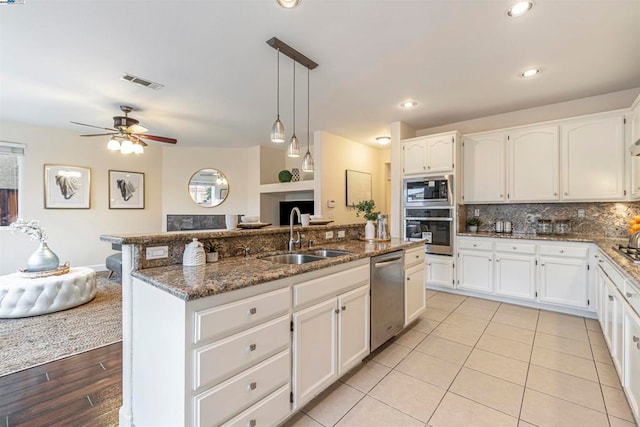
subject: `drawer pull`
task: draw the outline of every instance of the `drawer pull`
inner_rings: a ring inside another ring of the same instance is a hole
[[[337,315],[340,311],[340,310],[336,308],[334,311]]]
[[[608,295],[608,297],[609,301],[613,301],[614,299],[615,298],[611,295]]]
[[[251,419],[249,422],[249,427],[256,427],[257,425],[257,423],[255,419]]]
[[[255,307],[251,307],[253,308],[250,308],[249,312],[251,315],[255,315],[257,312],[257,308]]]
[[[256,344],[251,344],[249,347],[249,351],[251,351],[251,352],[255,351],[257,347]]]
[[[560,253],[564,253],[564,250],[562,249],[559,250]]]
[[[419,257],[419,255],[415,255],[415,258],[418,259]]]
[[[600,263],[604,263],[604,259],[599,259],[598,262]]]
[[[499,264],[500,260],[501,259],[496,259],[496,263],[497,261]]]
[[[488,261],[491,262],[492,260],[493,259],[489,258]]]
[[[518,248],[515,246],[513,246],[513,250],[516,250]]]
[[[249,386],[250,391],[251,390],[255,390],[257,387],[257,383],[255,382],[251,382]]]
[[[628,298],[632,298],[635,294],[628,292],[626,292],[626,295]]]
[[[342,311],[346,311],[347,306],[346,308],[346,306],[343,306],[341,307]]]
[[[636,336],[633,336],[633,342],[637,342],[636,343],[640,342],[640,338]]]

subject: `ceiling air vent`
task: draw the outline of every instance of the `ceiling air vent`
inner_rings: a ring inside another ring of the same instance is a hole
[[[147,80],[127,73],[123,74],[125,75],[122,75],[121,79],[125,80],[153,89],[158,90],[165,86],[164,85]]]

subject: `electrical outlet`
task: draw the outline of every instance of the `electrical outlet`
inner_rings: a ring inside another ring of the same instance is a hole
[[[343,230],[339,230],[337,233],[337,237],[340,238],[344,238],[345,236],[345,231]]]
[[[585,217],[585,213],[584,209],[578,209],[577,211],[577,215],[580,219],[581,218]]]
[[[326,232],[325,233],[325,239],[332,239],[334,235],[333,232],[334,231],[328,231]]]
[[[334,218],[334,213],[332,212],[328,212],[328,219],[333,220]]]
[[[479,208],[476,208],[475,207],[474,212],[473,216],[475,217],[479,217],[480,213],[480,212]]]
[[[155,247],[147,247],[146,250],[146,260],[160,259],[169,257],[168,256],[168,246],[159,246]]]

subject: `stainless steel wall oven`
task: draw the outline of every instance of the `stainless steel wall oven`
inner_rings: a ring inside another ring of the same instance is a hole
[[[404,239],[411,241],[425,241],[425,252],[434,254],[453,255],[454,226],[453,209],[449,207],[423,207],[419,208],[405,207],[404,214]]]

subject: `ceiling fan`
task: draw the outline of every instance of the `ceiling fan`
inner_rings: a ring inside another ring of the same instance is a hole
[[[125,105],[119,106],[125,116],[113,116],[114,123],[112,128],[98,126],[71,121],[71,123],[109,131],[109,133],[79,135],[83,137],[108,136],[112,137],[107,144],[107,148],[125,154],[133,153],[140,154],[144,151],[143,147],[149,145],[143,139],[172,144],[176,144],[178,140],[171,138],[146,134],[147,129],[139,125],[139,121],[127,115],[134,109]]]

